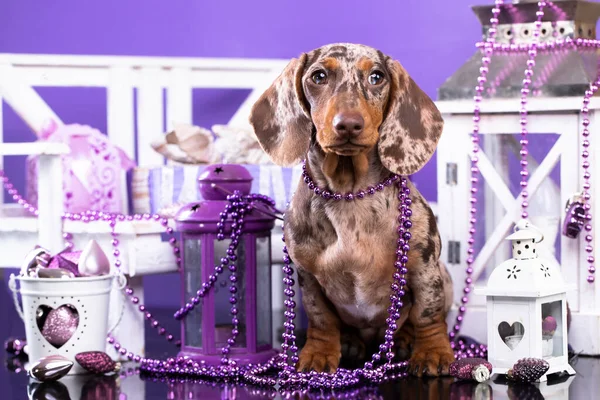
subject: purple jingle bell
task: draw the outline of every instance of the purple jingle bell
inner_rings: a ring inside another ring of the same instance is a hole
[[[249,195],[252,185],[252,176],[249,171],[240,165],[232,164],[215,164],[207,167],[200,175],[198,179],[199,185],[199,191],[203,199],[208,200],[225,200],[227,194],[232,194],[237,190],[243,195]]]
[[[563,225],[562,233],[566,236],[573,239],[577,238],[579,234],[583,228],[586,220],[585,215],[586,215],[585,210],[583,204],[579,201],[568,202],[566,209],[566,214]]]

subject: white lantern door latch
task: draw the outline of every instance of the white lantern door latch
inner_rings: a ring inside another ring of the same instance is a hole
[[[460,256],[461,252],[460,247],[460,242],[458,241],[448,241],[448,263],[451,264],[460,264]]]
[[[452,186],[456,186],[458,182],[458,174],[457,167],[458,169],[457,163],[447,163],[446,166],[446,181],[447,185]]]

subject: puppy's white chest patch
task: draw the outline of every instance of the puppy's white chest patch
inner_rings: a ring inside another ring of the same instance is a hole
[[[370,302],[368,298],[357,287],[355,290],[355,297],[356,301],[351,304],[345,304],[337,305],[343,312],[354,318],[358,320],[363,320],[370,321],[374,319],[381,311],[380,306],[374,303]]]

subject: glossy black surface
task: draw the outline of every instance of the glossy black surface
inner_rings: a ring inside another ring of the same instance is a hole
[[[55,383],[38,384],[31,382],[24,372],[14,372],[10,370],[18,369],[19,360],[10,358],[3,352],[4,365],[0,370],[0,399],[5,400],[21,399],[88,400],[198,399],[264,399],[275,398],[318,399],[448,399],[456,400],[483,399],[600,399],[600,358],[577,358],[572,362],[578,373],[575,377],[558,377],[538,385],[509,386],[495,379],[484,383],[458,382],[451,378],[435,379],[424,379],[408,378],[378,387],[361,388],[346,392],[331,393],[295,394],[288,396],[272,390],[225,386],[212,386],[190,382],[155,382],[150,379],[142,379],[138,374],[132,373],[125,377],[68,376]],[[2,342],[9,337],[24,338],[23,324],[14,310],[12,299],[3,285],[0,291],[0,338]],[[177,350],[149,328],[146,333],[146,348],[150,357],[163,358],[175,355]],[[173,310],[152,310],[171,332],[177,332],[177,325],[171,317]],[[123,365],[124,372],[136,365]]]

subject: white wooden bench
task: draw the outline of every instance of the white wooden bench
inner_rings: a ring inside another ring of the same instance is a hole
[[[151,149],[150,142],[178,123],[192,124],[192,89],[248,89],[250,94],[228,122],[231,126],[246,127],[251,106],[287,64],[286,60],[86,56],[0,54],[0,100],[6,101],[34,132],[38,133],[50,118],[62,125],[61,119],[35,91],[34,87],[93,87],[106,88],[107,134],[111,141],[122,149],[141,166],[161,166],[165,160]],[[110,228],[106,222],[100,221],[85,224],[77,221],[61,221],[63,209],[61,187],[62,176],[60,157],[69,150],[65,145],[40,143],[3,143],[3,115],[0,106],[0,170],[3,166],[3,156],[39,154],[41,164],[38,188],[40,197],[38,218],[31,216],[18,205],[3,203],[4,190],[0,192],[0,268],[18,267],[26,253],[38,244],[56,252],[61,250],[64,243],[62,232],[73,233],[75,248],[81,248],[91,238],[97,240],[107,253],[111,255]],[[119,234],[122,266],[138,296],[143,303],[142,275],[177,271],[175,259],[169,244],[160,238],[165,229],[156,221],[121,221],[116,228]],[[128,304],[129,308],[115,333],[125,348],[138,354],[144,354],[144,322],[141,314]],[[111,299],[114,309],[120,309],[124,296],[114,295]],[[273,240],[274,261],[281,255],[280,240]],[[137,109],[134,110],[134,89],[137,89]],[[276,289],[273,304],[281,304],[276,295],[281,291]],[[135,126],[138,132],[136,150]]]

